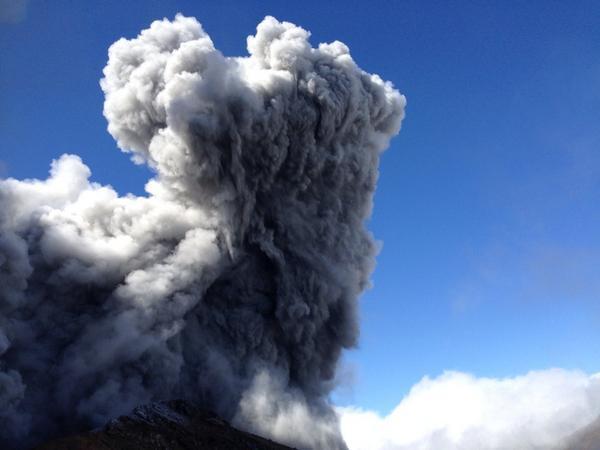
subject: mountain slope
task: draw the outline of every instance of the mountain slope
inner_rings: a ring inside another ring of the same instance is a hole
[[[193,450],[291,450],[291,448],[234,428],[212,413],[201,410],[182,400],[159,402],[138,407],[128,416],[122,416],[113,420],[101,429],[52,441],[38,447],[34,450]]]
[[[562,443],[558,446],[557,450],[600,450],[600,417],[599,417],[588,425],[575,432],[571,435]]]

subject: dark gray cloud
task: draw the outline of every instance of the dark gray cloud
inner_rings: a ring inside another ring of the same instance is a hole
[[[248,40],[249,57],[223,57],[195,19],[178,16],[173,20],[156,21],[133,40],[121,39],[111,46],[101,85],[106,97],[104,109],[110,133],[135,161],[149,164],[157,174],[147,185],[147,197],[119,196],[112,188],[89,182],[90,171],[76,155],[65,155],[54,162],[48,180],[0,180],[0,444],[22,447],[52,435],[93,426],[147,401],[183,397],[214,409],[241,426],[301,447],[344,449],[336,417],[327,401],[341,350],[354,345],[358,334],[355,300],[367,285],[374,261],[375,246],[363,223],[370,213],[380,154],[400,127],[406,100],[391,85],[357,67],[344,44],[337,42],[311,47],[308,32],[292,24],[267,17]],[[312,433],[298,433],[297,423],[314,427]]]

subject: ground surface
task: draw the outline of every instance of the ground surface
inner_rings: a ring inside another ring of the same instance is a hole
[[[131,415],[119,417],[100,429],[52,441],[37,447],[35,450],[187,450],[291,450],[290,448],[260,437],[238,430],[213,414],[199,409],[181,400],[166,402],[160,402],[136,408]]]

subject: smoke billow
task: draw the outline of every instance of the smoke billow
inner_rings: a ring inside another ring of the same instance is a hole
[[[357,337],[356,298],[367,286],[376,248],[363,223],[370,214],[381,152],[399,129],[406,101],[390,84],[358,68],[345,45],[338,41],[311,48],[308,31],[268,16],[248,39],[249,57],[224,57],[195,19],[179,15],[173,20],[156,21],[133,40],[121,39],[111,46],[101,85],[106,97],[104,109],[110,133],[135,162],[148,164],[157,175],[146,185],[147,197],[119,196],[111,187],[89,182],[90,171],[76,155],[65,155],[54,162],[47,180],[0,179],[0,445],[27,446],[53,435],[97,425],[146,401],[183,397],[215,410],[239,425],[301,447],[344,448],[336,416],[327,401],[340,351],[355,344]]]

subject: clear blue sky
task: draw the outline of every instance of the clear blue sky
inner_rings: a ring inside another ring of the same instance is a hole
[[[22,22],[0,24],[0,174],[18,178],[46,176],[50,160],[65,152],[78,153],[92,169],[94,180],[126,192],[142,193],[149,171],[131,164],[106,131],[99,81],[109,45],[120,37],[133,37],[153,20],[180,12],[197,17],[225,55],[245,55],[245,38],[266,14],[296,23],[311,31],[313,44],[338,39],[348,44],[356,61],[365,69],[393,82],[409,100],[404,128],[384,157],[370,230],[384,243],[373,278],[374,286],[362,299],[362,335],[360,348],[346,357],[343,371],[354,384],[337,392],[334,400],[386,412],[424,375],[437,375],[449,368],[482,376],[508,376],[548,367],[579,368],[589,372],[600,371],[600,57],[600,2],[539,2],[309,1],[101,1],[30,1]]]

